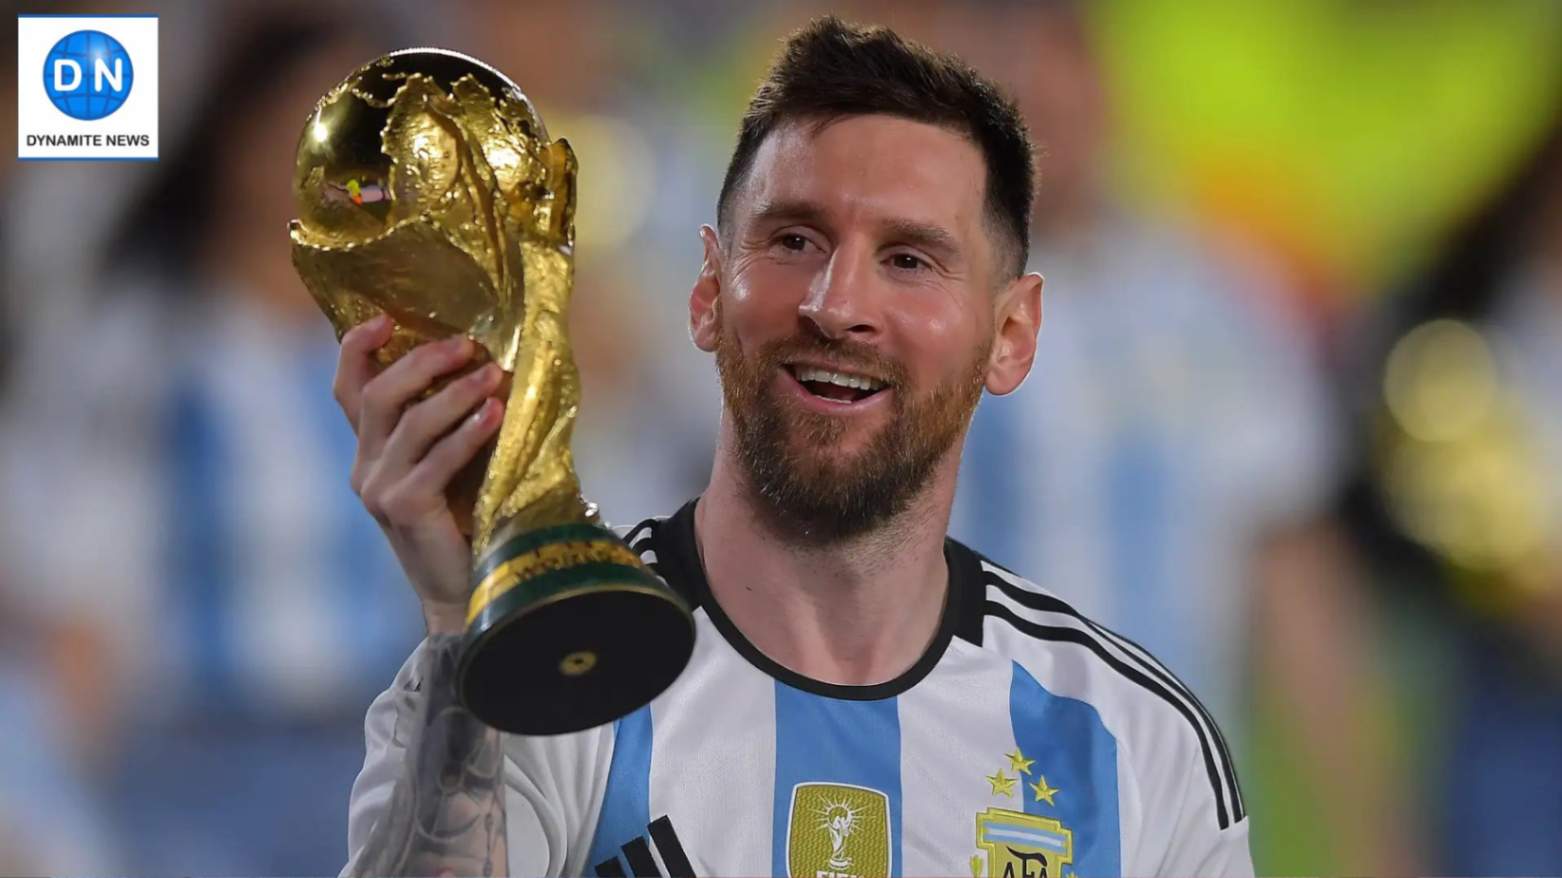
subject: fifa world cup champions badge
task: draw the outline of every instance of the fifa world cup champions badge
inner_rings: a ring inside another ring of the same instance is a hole
[[[158,18],[148,15],[87,16],[57,15],[24,15],[18,17],[18,158],[37,160],[150,160],[158,158]]]
[[[864,878],[893,874],[891,821],[888,795],[882,791],[848,784],[817,782],[798,784],[793,789],[787,846],[788,874],[794,878]]]

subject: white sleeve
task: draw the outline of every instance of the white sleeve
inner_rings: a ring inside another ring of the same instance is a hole
[[[1249,820],[1225,797],[1218,803],[1201,746],[1190,723],[1177,721],[1160,723],[1152,734],[1141,740],[1138,752],[1131,759],[1135,766],[1137,792],[1142,802],[1141,814],[1145,824],[1140,835],[1141,845],[1126,873],[1144,875],[1252,878],[1254,871],[1249,845]],[[1235,770],[1217,757],[1216,771]],[[1222,788],[1228,796],[1230,787],[1222,776]]]
[[[610,758],[611,725],[583,733],[546,738],[504,737],[507,829],[510,875],[555,876],[578,870],[586,854],[605,782],[605,770]],[[392,686],[377,697],[369,709],[365,722],[366,761],[351,790],[348,818],[348,864],[367,846],[374,826],[389,806],[395,784],[408,762],[409,723],[415,721],[416,668],[425,645],[420,645],[400,670]]]
[[[1178,834],[1159,873],[1168,876],[1229,876],[1233,878],[1252,878],[1254,871],[1249,844],[1249,821],[1246,817],[1223,830],[1218,829],[1213,820],[1199,814],[1193,814],[1196,819],[1179,826]]]

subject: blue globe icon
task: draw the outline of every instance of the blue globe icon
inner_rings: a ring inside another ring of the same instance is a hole
[[[47,56],[43,73],[44,88],[53,104],[65,114],[80,120],[97,120],[112,114],[122,106],[132,87],[133,67],[129,55],[121,43],[108,34],[93,30],[82,30],[66,35],[53,46]]]

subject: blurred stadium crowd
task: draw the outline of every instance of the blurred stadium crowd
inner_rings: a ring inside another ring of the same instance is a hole
[[[438,4],[114,2],[78,10],[161,13],[162,159],[153,164],[0,163],[4,314],[0,331],[0,874],[334,874],[345,857],[346,793],[362,759],[362,713],[421,635],[419,614],[379,534],[346,485],[353,437],[329,396],[335,340],[290,268],[286,230],[294,140],[315,99],[361,61],[403,45],[442,45],[483,57],[518,81],[582,160],[574,332],[586,399],[575,449],[586,490],[618,524],[669,512],[703,486],[720,401],[711,364],[687,342],[685,300],[743,103],[782,35],[821,11],[877,23],[965,57],[1017,97],[1042,148],[1032,267],[1047,276],[1041,357],[1020,393],[982,404],[968,445],[953,533],[1149,647],[1200,693],[1228,731],[1244,774],[1260,873],[1562,874],[1562,225],[1562,5],[1546,2],[1063,2],[863,0],[830,4],[467,0]],[[14,56],[0,61],[0,101],[15,101]]]

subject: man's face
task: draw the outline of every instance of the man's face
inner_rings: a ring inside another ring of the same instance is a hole
[[[959,442],[987,377],[993,337],[995,290],[1003,286],[984,209],[985,163],[976,145],[946,129],[891,116],[849,116],[821,127],[808,122],[781,126],[760,147],[745,186],[734,198],[710,330],[739,459],[775,520],[799,537],[826,543],[863,533],[903,510]]]

